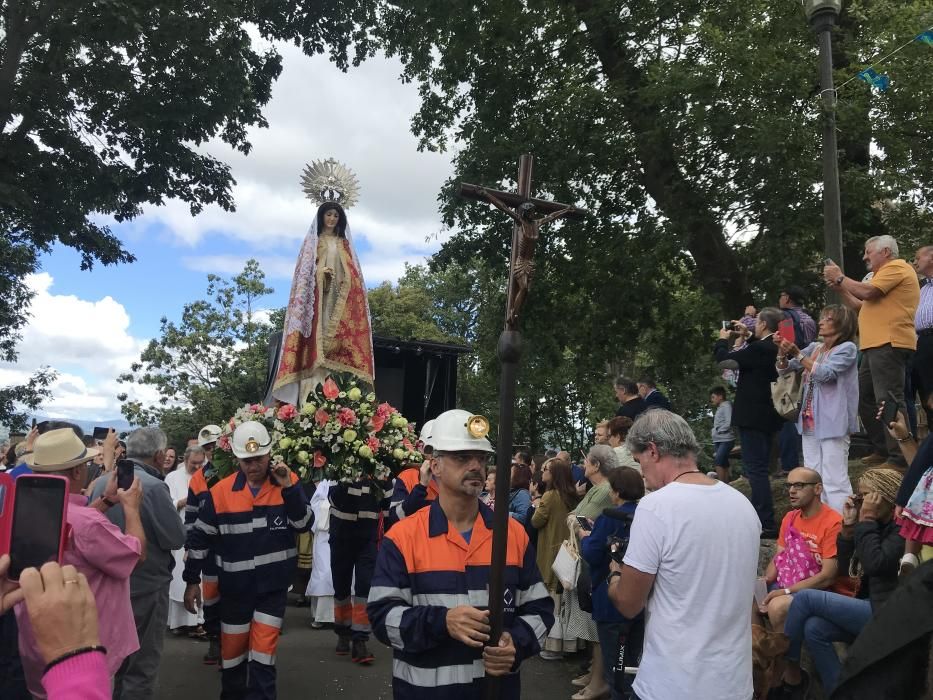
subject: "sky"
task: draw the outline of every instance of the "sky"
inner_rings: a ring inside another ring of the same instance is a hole
[[[283,70],[264,113],[270,126],[250,131],[251,153],[246,157],[218,141],[202,149],[230,164],[236,184],[233,189],[237,210],[232,213],[210,206],[194,218],[183,203],[175,201],[148,208],[135,221],[110,227],[137,258],[135,264],[81,271],[79,255],[61,246],[42,258],[42,270],[27,281],[36,293],[16,364],[0,364],[0,385],[21,382],[40,366],[51,366],[59,372],[51,400],[43,404],[42,415],[103,421],[120,418],[118,393],[129,390],[131,397],[152,402],[157,396],[147,387],[130,388],[115,382],[158,332],[161,317],[179,319],[184,303],[205,297],[207,273],[235,276],[250,257],[258,260],[274,293],[263,301],[270,309],[286,305],[296,256],[317,207],[303,193],[298,180],[305,163],[332,157],[354,169],[360,182],[360,202],[347,213],[367,286],[398,279],[406,262],[416,265],[434,252],[447,235],[439,218],[437,196],[444,181],[452,175],[451,153],[419,152],[409,124],[419,105],[417,86],[400,82],[401,63],[379,56],[344,74],[322,56],[308,57],[291,45],[282,44]]]

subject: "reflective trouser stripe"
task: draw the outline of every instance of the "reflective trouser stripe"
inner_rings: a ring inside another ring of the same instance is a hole
[[[341,600],[335,600],[334,607],[334,612],[335,624],[339,626],[350,626],[353,615],[353,607],[350,599],[345,599]]]
[[[248,622],[244,624],[230,624],[221,622],[221,652],[223,668],[230,668],[241,663],[246,659],[249,646],[250,626]]]
[[[393,676],[410,684],[422,688],[429,688],[447,685],[464,684],[471,684],[476,678],[482,678],[485,674],[483,660],[475,660],[473,664],[441,666],[436,668],[420,668],[394,658],[393,663]]]
[[[202,598],[204,606],[208,606],[216,604],[219,600],[219,587],[216,576],[210,577],[202,575],[202,581],[201,585],[202,591]]]
[[[351,626],[353,631],[360,631],[369,633],[371,631],[370,622],[366,610],[366,600],[354,597],[352,605],[352,622]]]

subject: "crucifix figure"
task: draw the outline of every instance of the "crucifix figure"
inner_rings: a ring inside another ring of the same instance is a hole
[[[516,330],[520,311],[526,299],[534,271],[534,248],[539,236],[540,227],[561,218],[584,219],[586,212],[571,205],[531,198],[530,194],[533,157],[529,155],[522,155],[519,162],[518,193],[495,190],[461,182],[459,195],[463,197],[489,203],[512,218],[515,223],[513,235],[505,325],[507,330]]]
[[[504,476],[496,479],[496,503],[507,504],[509,499],[509,479],[505,476],[510,473],[513,439],[515,395],[517,372],[521,354],[521,336],[518,330],[520,311],[527,298],[534,270],[533,254],[541,226],[561,218],[583,219],[587,212],[570,205],[530,197],[533,159],[531,155],[522,155],[519,164],[518,193],[494,190],[461,182],[459,196],[492,204],[514,220],[505,326],[499,339],[497,352],[501,366],[499,393],[499,414],[497,456],[497,473]],[[495,508],[493,519],[493,541],[490,568],[488,601],[490,630],[489,645],[498,645],[503,627],[504,579],[508,531],[508,508]],[[494,700],[499,697],[499,686],[496,677],[486,677],[487,699]]]

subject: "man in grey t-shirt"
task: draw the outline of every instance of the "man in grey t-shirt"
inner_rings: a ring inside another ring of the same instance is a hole
[[[134,470],[143,488],[143,502],[141,508],[141,518],[147,541],[144,557],[133,571],[130,580],[130,594],[140,647],[138,651],[128,657],[115,677],[113,700],[150,700],[155,698],[164,634],[168,616],[169,587],[172,577],[173,558],[171,550],[183,547],[185,540],[185,531],[162,477],[161,468],[167,443],[166,435],[158,428],[149,427],[136,430],[127,439],[127,458],[134,463]],[[125,517],[121,505],[114,505],[105,512],[106,517],[125,531]],[[91,500],[103,495],[106,480],[99,479],[94,488]]]

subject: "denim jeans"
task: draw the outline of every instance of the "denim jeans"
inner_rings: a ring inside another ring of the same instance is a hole
[[[734,441],[714,443],[714,466],[729,469],[729,455],[734,446]]]
[[[744,473],[749,482],[751,489],[751,500],[764,530],[776,530],[768,467],[773,433],[747,428],[740,428],[741,452],[744,468]]]
[[[797,467],[802,465],[801,456],[801,437],[797,430],[795,421],[786,421],[779,434],[779,451],[782,470],[786,473]]]
[[[805,642],[821,680],[825,694],[829,695],[838,683],[841,664],[832,643],[837,642],[851,643],[872,617],[870,601],[821,590],[805,589],[794,594],[785,623],[784,632],[790,639],[790,645],[786,654],[788,661],[800,662],[801,645]]]

